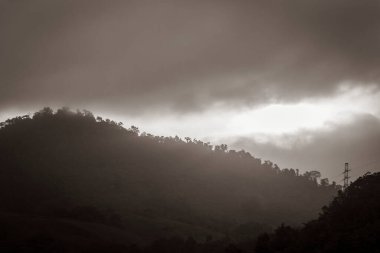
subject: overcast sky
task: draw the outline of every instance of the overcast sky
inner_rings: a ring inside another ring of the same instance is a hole
[[[371,170],[380,170],[380,78],[380,1],[374,0],[262,0],[232,1],[182,0],[152,1],[44,0],[22,1],[0,0],[0,119],[23,113],[30,113],[44,106],[82,108],[91,110],[95,113],[138,126],[143,130],[161,135],[189,136],[248,150],[255,156],[271,160],[281,167],[294,167],[302,170],[319,169],[322,174],[338,181],[345,162],[352,163],[354,177]]]

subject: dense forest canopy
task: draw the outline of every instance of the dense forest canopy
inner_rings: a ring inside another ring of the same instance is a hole
[[[183,237],[192,236],[196,239],[230,237],[239,239],[256,236],[282,223],[297,225],[317,215],[320,207],[328,203],[340,188],[334,182],[330,184],[327,179],[317,180],[321,174],[314,170],[302,174],[293,169],[281,169],[270,161],[262,161],[243,150],[230,150],[225,144],[213,146],[208,143],[189,138],[155,136],[147,133],[140,133],[137,127],[124,128],[120,123],[94,116],[88,111],[73,112],[65,107],[54,112],[51,108],[45,108],[30,117],[26,115],[6,120],[0,127],[0,193],[1,209],[2,213],[69,219],[111,226],[132,235],[129,241],[139,243],[175,235]]]

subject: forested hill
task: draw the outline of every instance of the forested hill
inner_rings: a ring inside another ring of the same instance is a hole
[[[347,252],[380,252],[380,172],[373,174],[368,174],[358,179],[336,197],[329,206],[324,207],[319,218],[306,223],[304,227],[297,229],[286,226],[281,226],[275,230],[274,234],[264,234],[259,237],[256,247],[256,252],[259,253],[285,252],[300,253],[308,252],[312,253],[316,252],[320,253]]]
[[[190,235],[200,238],[207,234],[214,235],[242,236],[255,234],[284,222],[288,224],[298,224],[316,216],[320,208],[331,200],[337,191],[337,186],[322,179],[322,184],[317,184],[318,173],[314,171],[299,175],[292,169],[281,169],[268,161],[263,162],[244,151],[228,150],[226,145],[215,146],[188,138],[182,140],[177,137],[161,137],[139,132],[137,127],[126,129],[119,123],[93,116],[89,111],[72,112],[64,108],[54,112],[49,108],[45,108],[32,116],[15,117],[0,124],[0,192],[1,212],[9,214],[27,215],[31,214],[43,217],[55,217],[90,222],[117,227],[143,240],[164,236],[178,235],[185,236]]]

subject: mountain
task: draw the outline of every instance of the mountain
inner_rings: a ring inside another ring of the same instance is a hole
[[[114,243],[113,238],[123,244],[145,244],[162,237],[167,238],[174,236],[186,237],[191,236],[197,240],[225,238],[247,239],[267,231],[283,222],[296,225],[306,221],[318,214],[318,210],[335,196],[339,187],[324,180],[317,184],[318,172],[307,172],[301,175],[293,169],[281,169],[270,161],[263,162],[244,151],[229,150],[225,144],[214,146],[191,138],[162,137],[140,132],[137,127],[124,128],[120,123],[98,117],[87,111],[73,112],[65,108],[55,111],[45,108],[31,116],[22,116],[6,120],[0,126],[0,221],[7,229],[0,237],[7,241],[16,240],[22,230],[23,241],[43,237],[50,228],[56,228],[48,241],[70,241],[74,246],[79,241]],[[58,231],[76,231],[68,235]],[[103,233],[116,235],[110,238]]]
[[[328,207],[324,207],[318,219],[308,222],[301,228],[293,228],[283,225],[276,229],[273,234],[264,234],[259,237],[256,247],[256,253],[287,252],[299,253],[310,252],[326,253],[329,252],[380,252],[380,172],[373,174],[368,174],[358,179],[353,183],[343,192],[339,192],[339,194]]]

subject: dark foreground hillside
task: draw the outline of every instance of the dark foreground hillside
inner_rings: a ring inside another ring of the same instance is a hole
[[[287,252],[300,253],[308,252],[312,253],[343,252],[380,252],[380,173],[376,173],[371,175],[367,175],[357,180],[352,184],[345,191],[340,193],[328,207],[324,207],[322,213],[318,219],[308,222],[302,229],[296,229],[286,226],[282,226],[276,229],[273,234],[265,234],[259,237],[256,248],[257,253]]]
[[[55,113],[48,107],[31,117],[26,116],[10,119],[1,124],[0,133],[0,247],[8,249],[18,246],[21,253],[37,246],[39,252],[53,252],[55,248],[74,248],[79,252],[95,248],[100,249],[104,246],[111,252],[112,247],[123,250],[135,243],[142,245],[147,244],[159,238],[175,238],[189,242],[206,240],[210,245],[221,239],[226,245],[229,240],[247,240],[282,223],[297,225],[317,215],[320,207],[328,203],[337,192],[337,186],[322,179],[322,184],[317,183],[318,172],[308,172],[300,175],[293,169],[280,169],[268,161],[263,162],[244,151],[228,150],[226,145],[215,146],[188,138],[184,141],[177,137],[159,137],[139,132],[135,126],[127,129],[112,121],[96,118],[89,112],[72,112],[66,109],[60,109]]]

